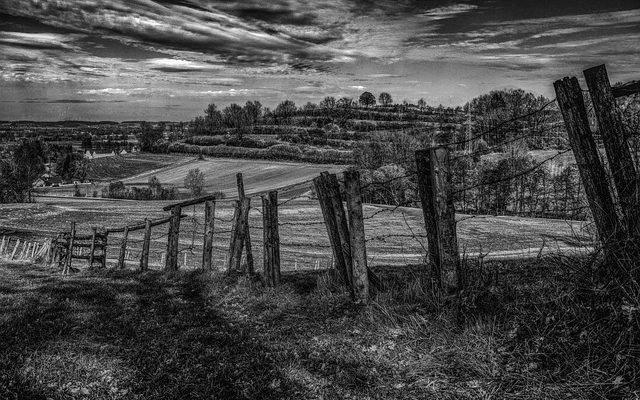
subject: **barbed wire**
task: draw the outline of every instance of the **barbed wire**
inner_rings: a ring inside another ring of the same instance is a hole
[[[572,149],[566,149],[568,150],[561,151],[554,155],[543,160],[532,167],[518,173],[503,178],[488,182],[482,182],[472,186],[463,188],[452,192],[453,195],[467,191],[473,189],[484,186],[488,186],[503,182],[509,181],[516,178],[527,175],[532,172],[544,165],[546,163],[564,154],[568,153]]]

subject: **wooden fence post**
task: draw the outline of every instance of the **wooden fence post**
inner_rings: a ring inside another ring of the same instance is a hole
[[[559,107],[562,113],[570,144],[573,151],[594,220],[600,239],[605,245],[605,251],[609,253],[609,248],[606,244],[612,239],[617,240],[619,236],[621,225],[616,213],[616,208],[608,184],[607,176],[600,160],[598,152],[589,124],[582,91],[578,81],[575,77],[567,78],[553,82]]]
[[[447,293],[456,292],[459,288],[459,277],[460,259],[457,238],[456,226],[448,148],[440,146],[416,151],[416,155],[418,186],[423,210],[428,241],[430,259],[434,266],[434,273],[439,282],[440,287]]]
[[[248,214],[250,206],[250,199],[246,197],[236,202],[236,216],[232,233],[231,246],[230,244],[228,263],[228,274],[230,274],[234,271],[241,271],[241,266],[242,252],[246,238],[248,228],[247,224],[248,220]]]
[[[18,238],[15,245],[11,255],[10,260],[13,260],[14,258],[20,243],[20,239]]]
[[[356,300],[367,304],[369,300],[369,280],[367,264],[365,232],[363,213],[362,198],[359,173],[355,170],[347,170],[344,174],[350,238],[350,243],[353,272],[352,276],[353,280],[352,284]]]
[[[347,287],[353,297],[353,288],[351,284],[352,264],[351,257],[350,242],[346,217],[341,199],[337,177],[324,171],[320,176],[314,179],[314,183],[327,228],[329,237],[331,243],[336,264]]]
[[[75,221],[72,221],[71,224],[70,232],[70,236],[68,244],[68,250],[67,257],[63,271],[63,274],[69,274],[70,272],[73,254],[73,249],[75,240],[76,230],[76,226]]]
[[[150,246],[151,230],[151,221],[147,218],[145,221],[145,225],[143,245],[140,262],[140,271],[147,271],[148,269],[149,250]]]
[[[264,282],[266,286],[270,287],[274,286],[272,271],[273,259],[272,242],[272,232],[271,227],[272,225],[270,207],[270,200],[268,196],[263,195],[261,196],[262,204],[263,226],[263,272]]]
[[[264,254],[263,271],[266,286],[278,286],[281,278],[279,237],[278,216],[278,195],[277,191],[270,191],[267,196],[262,196],[263,214],[263,228],[264,246],[263,250]]]
[[[202,263],[204,271],[210,271],[212,268],[213,237],[214,233],[215,215],[215,200],[210,200],[205,202],[205,229],[203,241],[203,261]]]
[[[2,255],[4,254],[5,246],[5,242],[6,236],[3,235],[1,244],[0,245],[0,255]]]
[[[252,275],[255,271],[251,242],[250,234],[250,230],[247,230],[246,238],[244,243],[246,252],[247,272]],[[243,173],[236,173],[239,200],[246,198],[243,179]],[[248,219],[248,213],[247,216]]]
[[[619,203],[624,217],[624,226],[627,230],[631,238],[640,236],[640,184],[635,166],[627,140],[628,135],[622,121],[621,115],[615,100],[605,66],[600,65],[583,71],[586,81],[607,156],[613,181],[617,190]]]
[[[90,269],[93,265],[95,248],[96,240],[97,227],[92,227],[91,243],[90,247],[89,262],[89,267]]]
[[[123,236],[121,243],[118,261],[118,269],[124,269],[125,267],[125,263],[126,249],[129,231],[129,227],[125,225],[124,229]]]
[[[171,210],[171,217],[168,237],[167,246],[167,255],[166,259],[165,270],[170,271],[178,271],[178,259],[179,237],[179,233],[181,214],[181,206],[176,204]]]

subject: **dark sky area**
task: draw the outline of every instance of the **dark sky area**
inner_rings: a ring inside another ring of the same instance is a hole
[[[67,120],[188,120],[201,113],[208,103],[225,104],[256,99],[270,107],[287,98],[299,104],[319,101],[326,95],[356,97],[363,91],[391,93],[395,101],[425,99],[429,105],[461,105],[474,96],[497,89],[518,87],[553,98],[552,81],[567,75],[578,75],[589,66],[605,63],[614,82],[640,78],[640,0],[577,1],[420,1],[324,0],[308,1],[276,0],[212,1],[200,0],[3,0],[0,4],[0,119]]]

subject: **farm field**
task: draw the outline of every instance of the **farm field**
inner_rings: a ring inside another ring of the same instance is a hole
[[[146,172],[123,180],[126,185],[145,185],[151,176],[156,176],[162,184],[179,187],[183,187],[183,181],[189,170],[197,168],[205,174],[205,190],[209,192],[223,191],[227,196],[232,196],[237,193],[236,184],[236,173],[243,173],[246,191],[248,195],[297,184],[307,181],[325,171],[336,172],[345,169],[340,166],[257,160],[252,160],[220,158],[208,158],[204,160],[193,160],[156,171]]]
[[[571,253],[582,252],[592,244],[584,222],[514,217],[476,216],[459,215],[458,233],[461,252],[474,257],[479,253],[488,253],[487,259],[499,259],[536,256],[556,252]],[[30,235],[51,235],[68,228],[70,221],[76,221],[79,233],[88,233],[91,227],[112,228],[142,222],[146,218],[164,218],[168,215],[161,207],[172,202],[140,201],[70,198],[40,198],[36,204],[0,205],[0,226],[6,231],[28,231]],[[395,210],[391,207],[366,204],[364,208],[368,258],[371,265],[404,265],[421,263],[426,252],[426,242],[422,210],[414,208],[400,208]],[[325,268],[331,267],[332,255],[318,200],[299,198],[281,205],[279,211],[282,270]],[[202,206],[184,208],[183,213],[188,216],[181,221],[180,248],[180,264],[187,268],[196,268],[201,263],[204,211]],[[214,239],[214,266],[223,268],[228,250],[233,212],[230,199],[217,203]],[[261,267],[262,241],[262,218],[259,198],[253,198],[250,220],[254,256],[257,266]],[[160,268],[161,254],[166,248],[167,224],[152,229],[152,247],[150,259],[153,268]],[[136,266],[141,246],[142,231],[130,234],[130,266]],[[114,234],[109,237],[111,262],[115,262],[121,236]]]

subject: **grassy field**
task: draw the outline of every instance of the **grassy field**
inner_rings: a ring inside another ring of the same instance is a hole
[[[427,285],[418,271],[391,281],[391,272],[377,271],[388,284],[369,307],[354,306],[329,274],[285,274],[280,289],[267,289],[242,279],[238,283],[218,274],[211,276],[186,271],[169,276],[153,271],[142,274],[127,271],[100,273],[81,272],[65,278],[49,268],[25,264],[0,264],[0,305],[2,309],[0,329],[0,399],[343,399],[576,399],[632,396],[636,383],[601,372],[595,364],[583,366],[573,349],[583,344],[555,340],[549,331],[559,324],[550,319],[552,301],[570,285],[572,277],[552,258],[537,261],[486,265],[487,271],[495,271],[500,277],[486,286],[469,292],[459,305],[442,307],[428,295]],[[548,353],[552,344],[563,353]],[[579,259],[564,263],[575,265]]]
[[[480,252],[489,254],[487,258],[499,259],[537,256],[541,254],[582,252],[591,245],[588,227],[585,222],[513,217],[475,216],[459,215],[458,233],[461,251],[473,257]],[[70,221],[76,221],[78,232],[89,233],[91,226],[106,228],[141,222],[146,218],[163,218],[169,214],[161,210],[168,202],[113,201],[101,199],[41,198],[34,204],[0,204],[0,228],[27,231],[33,234],[51,235],[68,228]],[[368,257],[371,265],[403,265],[421,263],[425,254],[426,243],[422,210],[413,208],[400,208],[396,210],[388,206],[364,205]],[[283,270],[325,268],[331,266],[332,254],[318,201],[302,198],[285,203],[279,211],[282,263]],[[189,217],[182,219],[180,236],[181,264],[195,269],[200,263],[204,226],[203,205],[182,210]],[[219,268],[223,267],[228,249],[233,210],[228,199],[217,204],[214,240],[214,264]],[[251,233],[256,261],[260,267],[262,252],[262,222],[260,199],[254,197],[250,214]],[[168,225],[153,228],[150,261],[153,268],[159,268],[161,253],[165,250]],[[141,246],[142,231],[130,234],[131,263],[135,266]],[[114,262],[121,236],[114,234],[109,237],[110,256]]]
[[[155,175],[161,183],[182,188],[184,180],[189,170],[197,168],[205,174],[205,190],[210,192],[221,191],[230,196],[237,194],[236,183],[236,176],[238,172],[243,173],[247,194],[262,192],[296,184],[309,180],[325,171],[335,172],[340,171],[344,168],[328,165],[309,164],[289,162],[281,162],[258,160],[242,160],[223,158],[208,158],[204,160],[194,160],[157,171],[146,172],[123,180],[128,185],[145,185],[150,177]]]
[[[94,159],[88,161],[87,179],[97,181],[109,181],[122,179],[147,172],[182,163],[192,159],[192,157],[176,155],[141,153],[133,153],[120,156],[106,157]]]

